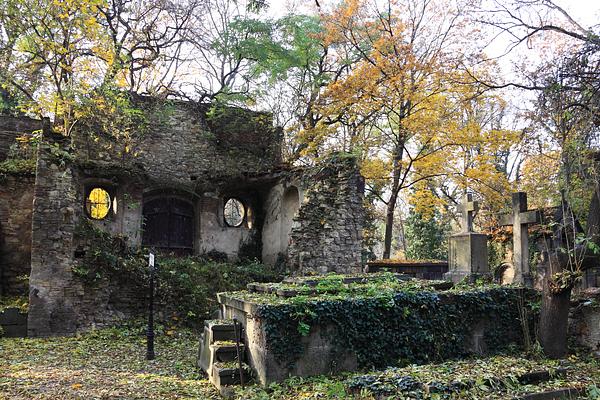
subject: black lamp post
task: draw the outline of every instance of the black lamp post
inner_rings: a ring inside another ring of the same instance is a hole
[[[155,258],[153,253],[150,253],[148,257],[149,271],[149,312],[148,316],[147,337],[147,354],[146,356],[147,360],[155,360],[154,343],[154,320],[153,316],[154,300],[154,292],[155,264]]]

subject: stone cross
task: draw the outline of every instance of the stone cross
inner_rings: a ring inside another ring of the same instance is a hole
[[[478,211],[479,207],[477,201],[473,201],[472,194],[468,193],[463,202],[459,207],[462,215],[461,218],[462,219],[461,223],[463,232],[473,232],[473,224],[474,214]]]
[[[528,211],[527,200],[527,194],[523,192],[512,193],[512,214],[501,217],[500,222],[501,226],[513,226],[513,261],[515,272],[514,283],[531,286],[531,280],[529,263],[528,225],[538,223],[540,219],[538,210]]]

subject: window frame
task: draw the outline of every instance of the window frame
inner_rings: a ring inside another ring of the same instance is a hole
[[[84,212],[87,218],[93,221],[104,221],[111,218],[116,215],[114,207],[117,200],[116,194],[113,188],[107,186],[102,184],[95,183],[85,185],[84,198],[84,205],[83,203]],[[89,197],[91,193],[94,189],[100,189],[104,191],[108,194],[109,198],[108,212],[104,217],[100,218],[96,218],[92,216],[90,210],[88,206]]]
[[[244,226],[247,221],[248,213],[248,207],[244,201],[238,197],[232,196],[230,197],[226,197],[222,207],[223,222],[226,227],[235,228],[240,228]],[[228,222],[226,214],[225,209],[230,200],[236,201],[240,203],[243,209],[243,213],[241,221],[237,225],[233,225]]]

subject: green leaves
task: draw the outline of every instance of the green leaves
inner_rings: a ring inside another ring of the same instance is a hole
[[[303,295],[270,304],[267,295],[253,297],[252,301],[259,304],[256,315],[263,320],[267,337],[267,345],[283,367],[293,364],[303,352],[302,337],[309,335],[315,326],[328,327],[327,334],[334,346],[334,351],[355,353],[360,367],[376,367],[414,363],[423,363],[464,356],[471,351],[468,347],[472,328],[482,321],[486,321],[484,341],[487,348],[495,352],[507,351],[523,342],[517,305],[519,293],[511,288],[495,288],[471,289],[445,294],[439,294],[433,291],[390,290],[379,282],[379,291],[353,292],[347,288],[335,293],[315,292],[315,297]],[[331,291],[336,279],[326,278],[325,282],[314,286]]]
[[[447,238],[450,230],[447,222],[443,221],[439,212],[435,211],[434,214],[428,217],[418,212],[411,208],[405,226],[406,253],[405,255],[407,259],[420,260],[442,260],[447,258]]]

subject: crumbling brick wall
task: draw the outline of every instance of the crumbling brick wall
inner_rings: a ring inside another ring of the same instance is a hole
[[[288,250],[288,262],[291,269],[295,274],[324,273],[330,272],[345,273],[360,272],[362,265],[362,234],[365,217],[363,205],[364,181],[358,170],[354,159],[335,156],[314,170],[306,174],[303,179],[305,188],[305,201],[301,206],[292,228]]]

